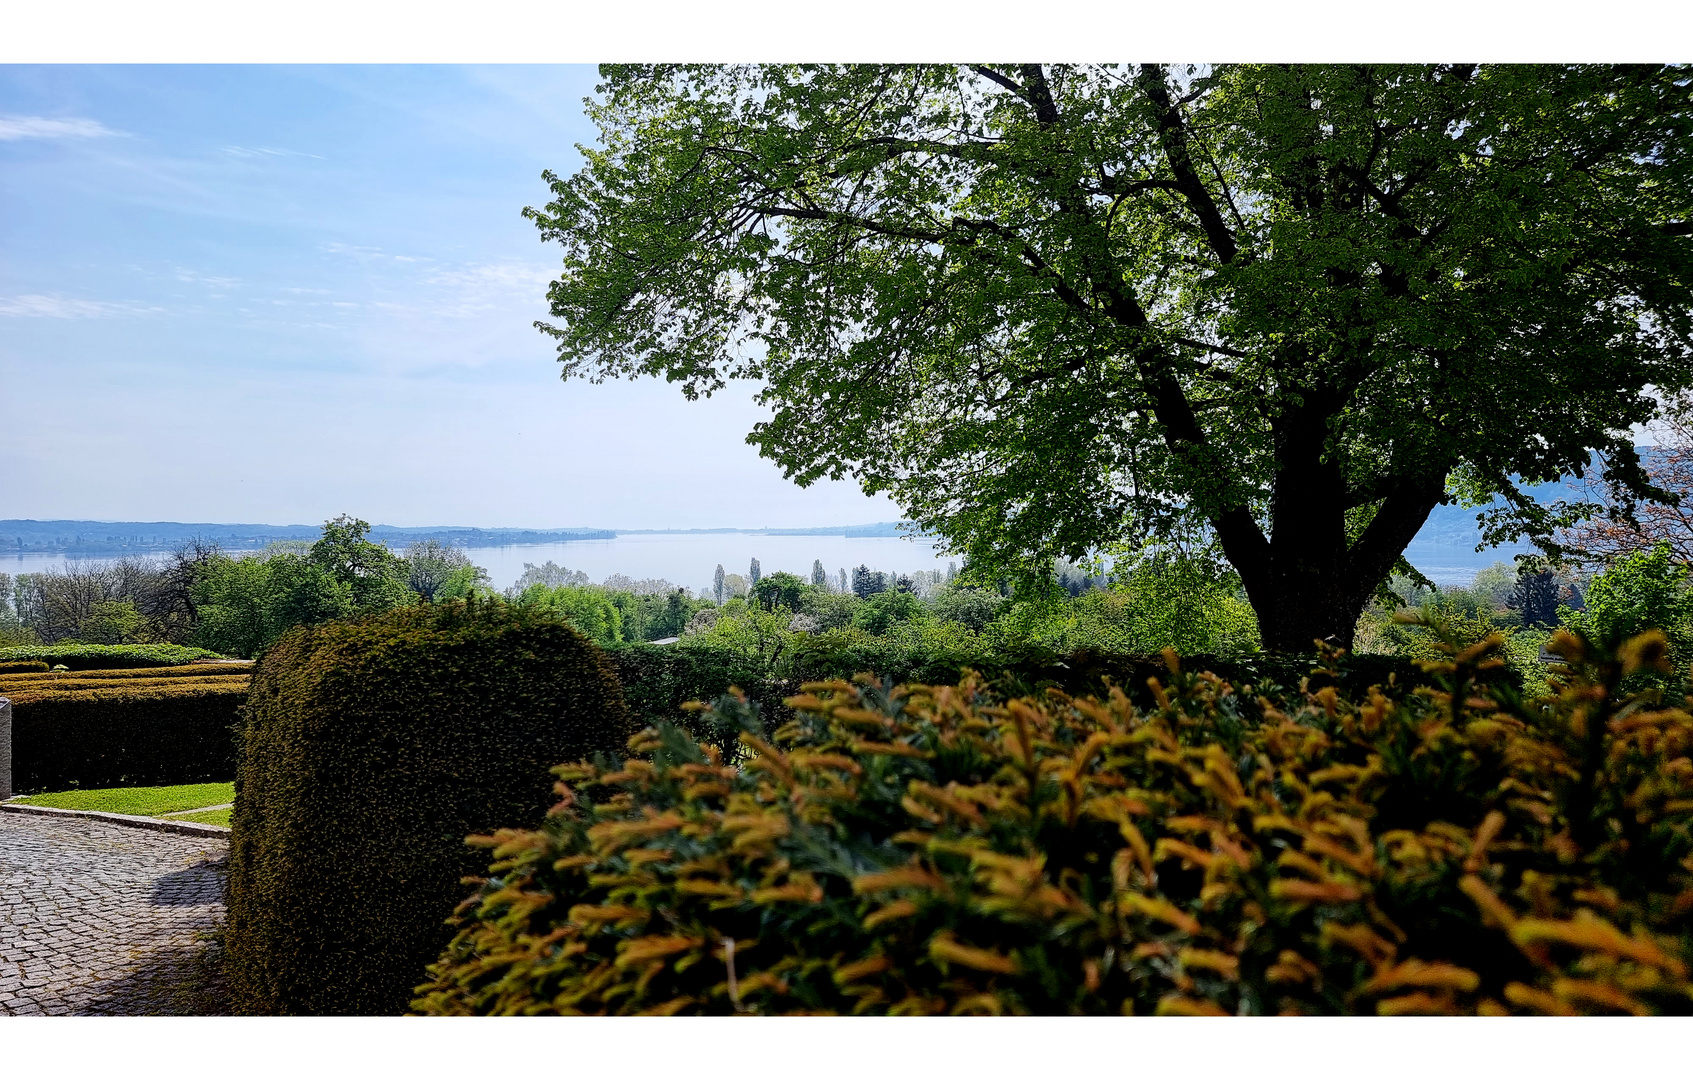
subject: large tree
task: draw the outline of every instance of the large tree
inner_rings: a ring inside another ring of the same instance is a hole
[[[1213,539],[1239,573],[1269,648],[1304,649],[1317,637],[1349,645],[1357,615],[1437,503],[1505,497],[1489,534],[1545,540],[1570,518],[1543,510],[1518,488],[1584,469],[1597,449],[1618,491],[1650,494],[1627,433],[1654,412],[1649,390],[1690,383],[1689,71],[1680,68],[1427,66],[1075,67],[1032,65],[796,67],[606,67],[589,112],[602,134],[575,176],[546,175],[554,200],[525,213],[565,249],[564,272],[548,291],[566,377],[664,376],[692,397],[752,378],[773,414],[748,437],[800,484],[851,475],[985,566],[1029,566],[1195,530]]]

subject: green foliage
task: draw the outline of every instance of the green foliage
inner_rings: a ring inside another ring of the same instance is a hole
[[[388,610],[408,602],[412,594],[405,583],[411,568],[405,560],[395,555],[384,546],[366,539],[370,526],[364,521],[344,514],[325,522],[321,537],[311,546],[308,557],[311,564],[322,569],[350,593],[354,610],[361,614]]]
[[[976,682],[937,688],[819,682],[791,701],[797,717],[767,743],[745,703],[726,697],[710,710],[716,725],[738,728],[750,758],[738,769],[668,724],[631,739],[628,761],[559,766],[561,797],[540,829],[509,828],[473,841],[494,851],[489,874],[459,910],[459,930],[413,1002],[423,1014],[1426,1014],[1687,1013],[1693,1006],[1692,771],[1693,715],[1621,689],[1626,672],[1663,666],[1662,636],[1636,637],[1612,655],[1567,634],[1556,645],[1572,669],[1551,698],[1527,704],[1497,683],[1496,641],[1460,650],[1431,665],[1441,690],[1347,698],[1327,689],[1262,701],[1214,677],[1167,672],[1154,706],[1053,695],[998,703]]]
[[[672,591],[639,593],[616,590],[609,591],[607,595],[621,617],[621,634],[624,641],[641,642],[681,635],[696,612],[711,606],[708,602],[689,598],[682,589]]]
[[[23,793],[90,787],[159,785],[217,781],[233,776],[235,763],[231,730],[247,694],[247,677],[209,678],[74,680],[79,689],[59,689],[46,682],[3,692],[13,703],[13,752],[14,788]]]
[[[1615,639],[1640,633],[1649,628],[1662,628],[1668,636],[1673,662],[1681,667],[1693,661],[1693,570],[1672,560],[1668,544],[1660,543],[1652,548],[1623,555],[1593,579],[1587,591],[1584,611],[1562,610],[1562,622],[1570,628],[1600,639]]]
[[[811,591],[811,586],[795,575],[779,571],[767,576],[761,576],[753,586],[751,595],[755,602],[768,611],[779,607],[798,610],[805,595]]]
[[[1008,601],[997,593],[966,586],[945,589],[931,604],[931,610],[937,620],[959,623],[974,631],[981,631],[1000,614]]]
[[[223,659],[222,654],[206,649],[188,646],[160,644],[130,645],[100,645],[71,643],[56,645],[37,645],[0,648],[0,662],[40,661],[53,665],[63,665],[72,670],[137,667],[161,667],[187,664],[198,659]]]
[[[860,604],[854,612],[852,625],[872,635],[884,635],[895,625],[921,618],[926,612],[923,604],[913,593],[895,590],[887,590],[872,594]]]
[[[430,539],[410,544],[402,557],[406,587],[427,602],[462,599],[478,591],[490,591],[488,572],[471,563],[465,549]]]
[[[822,589],[812,589],[802,596],[795,610],[814,619],[822,630],[840,629],[851,625],[856,610],[860,602],[854,594],[829,592]]]
[[[1543,544],[1590,505],[1548,510],[1521,489],[1587,468],[1599,450],[1608,484],[1640,494],[1649,487],[1628,433],[1656,413],[1655,395],[1693,386],[1693,247],[1686,236],[1693,181],[1686,68],[1676,65],[1143,65],[709,65],[607,65],[588,113],[600,132],[574,176],[547,174],[551,201],[524,213],[564,249],[549,325],[566,375],[588,378],[664,376],[691,398],[748,378],[771,413],[748,437],[800,484],[851,475],[982,566],[1042,577],[1053,558],[1206,529],[1218,537],[1245,583],[1266,647],[1302,652],[1317,637],[1349,645],[1357,616],[1431,510],[1448,496],[1506,498],[1487,526],[1490,541],[1521,535]]]
[[[351,588],[298,552],[277,550],[241,558],[222,558],[209,565],[195,589],[201,619],[195,640],[233,655],[253,658],[292,626],[313,624],[354,615],[355,607]]]
[[[1137,568],[1121,576],[1111,588],[1091,590],[1072,600],[1056,599],[1018,600],[1003,614],[994,629],[1010,641],[1025,642],[1061,652],[1084,648],[1149,655],[1171,647],[1181,655],[1246,653],[1255,650],[1259,633],[1252,609],[1238,594],[1238,583],[1202,564],[1185,561]]]
[[[146,643],[152,639],[152,629],[148,621],[139,611],[132,600],[109,600],[96,603],[88,615],[78,624],[76,638],[84,643],[112,645]]]
[[[623,632],[623,615],[610,593],[592,586],[564,585],[559,586],[531,585],[516,597],[517,606],[534,610],[568,623],[602,648],[614,647],[625,640]]]
[[[420,546],[414,561],[394,555],[383,546],[365,539],[370,525],[344,514],[325,523],[322,536],[304,552],[297,545],[279,544],[260,554],[234,559],[220,555],[209,558],[198,574],[193,590],[200,618],[195,640],[234,655],[254,657],[291,627],[381,612],[415,602],[420,595],[407,584],[413,577],[443,600],[486,591],[484,574],[465,560],[457,549]]]
[[[633,729],[613,675],[598,650],[580,633],[541,609],[516,607],[494,599],[413,607],[288,631],[259,661],[238,737],[237,797],[232,827],[226,945],[234,1008],[244,1014],[382,1014],[402,1011],[424,966],[449,936],[442,923],[461,894],[460,877],[471,870],[461,838],[511,820],[539,822],[548,802],[548,764],[616,748]]]

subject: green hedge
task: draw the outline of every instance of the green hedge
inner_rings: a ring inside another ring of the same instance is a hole
[[[8,674],[0,669],[0,683],[6,686],[29,687],[72,681],[106,682],[163,679],[221,678],[249,675],[252,670],[251,663],[205,663],[160,667],[138,667],[111,669],[93,669],[58,672],[48,671],[44,662],[37,662],[40,666],[15,674]]]
[[[240,734],[228,893],[227,954],[233,1006],[241,1014],[398,1014],[450,934],[445,921],[464,892],[460,879],[478,868],[463,844],[464,836],[511,822],[539,823],[553,800],[551,765],[621,747],[634,728],[613,675],[597,649],[568,625],[540,614],[487,600],[416,606],[358,620],[295,628],[282,636],[259,660]]]
[[[1048,694],[1005,702],[973,680],[954,687],[811,685],[791,702],[797,717],[767,742],[744,704],[725,698],[714,705],[718,725],[742,728],[746,760],[738,767],[669,726],[631,739],[631,760],[559,767],[566,788],[544,827],[476,838],[494,860],[413,1008],[428,1014],[972,1014],[1127,1015],[1687,1014],[1693,1007],[1693,768],[1693,686],[1629,691],[1641,671],[1669,676],[1663,634],[1602,646],[1561,633],[1550,646],[1569,662],[1553,696],[1526,702],[1502,681],[1498,638],[1468,649],[1448,638],[1436,689],[1395,688],[1350,699],[1332,687],[1250,695],[1215,678],[1166,670],[1146,710],[1119,694],[1091,699]]]
[[[175,685],[138,687],[125,683],[102,689],[5,691],[13,703],[13,785],[22,794],[80,788],[168,785],[229,780],[235,773],[232,728],[247,694],[246,686],[197,679],[175,681]]]
[[[1142,706],[1153,702],[1146,680],[1166,671],[1164,658],[1083,650],[1066,656],[1037,648],[989,652],[926,652],[905,648],[895,638],[868,639],[848,633],[822,633],[802,641],[796,651],[770,667],[722,645],[687,637],[672,645],[633,644],[607,651],[632,711],[644,725],[680,721],[695,738],[720,744],[736,734],[714,730],[703,713],[679,721],[681,705],[692,700],[716,700],[732,686],[740,688],[758,709],[769,732],[793,718],[784,701],[805,682],[849,678],[866,671],[892,683],[955,684],[968,669],[982,675],[997,692],[1010,696],[1054,688],[1073,695],[1102,694],[1113,684]],[[1359,696],[1371,685],[1425,686],[1430,678],[1409,658],[1376,655],[1344,656],[1334,665],[1315,657],[1260,653],[1236,657],[1192,656],[1181,661],[1188,670],[1213,672],[1234,685],[1297,690],[1304,679],[1312,690],[1332,683],[1348,695]],[[1520,689],[1521,678],[1507,671],[1500,676]]]
[[[45,672],[49,671],[49,666],[45,661],[33,660],[26,660],[22,661],[14,661],[0,662],[0,674],[11,674]]]
[[[125,679],[121,680],[80,678],[76,672],[64,672],[55,679],[26,682],[0,677],[0,693],[12,698],[34,698],[67,692],[102,691],[109,695],[128,696],[153,689],[172,690],[177,688],[198,686],[246,689],[250,680],[247,674],[229,674],[215,678],[183,678],[177,677]],[[150,669],[136,669],[144,673]]]
[[[50,665],[62,665],[71,670],[169,666],[186,664],[199,659],[223,659],[222,654],[204,649],[170,644],[115,645],[64,644],[43,646],[21,646],[0,648],[0,662],[15,661],[44,661]]]

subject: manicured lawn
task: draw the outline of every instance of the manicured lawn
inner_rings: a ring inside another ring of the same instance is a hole
[[[195,813],[175,814],[171,816],[171,820],[195,822],[228,827],[230,823],[231,808],[206,811]]]
[[[142,816],[155,816],[232,802],[234,796],[233,783],[206,783],[160,787],[144,787],[77,790],[43,794],[18,798],[15,802],[65,809],[104,811]],[[212,823],[227,824],[228,810],[213,812],[223,814],[224,820]]]

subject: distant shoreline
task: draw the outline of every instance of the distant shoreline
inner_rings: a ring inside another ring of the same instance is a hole
[[[277,542],[317,540],[322,526],[231,523],[134,522],[124,521],[0,519],[0,554],[60,554],[68,556],[116,556],[166,551],[197,540],[214,543],[229,550],[255,550]],[[897,521],[859,525],[787,528],[613,529],[579,527],[550,529],[488,528],[460,526],[399,527],[379,524],[371,527],[370,539],[393,545],[432,539],[468,548],[612,540],[621,535],[690,535],[723,534],[868,537],[917,535]]]

